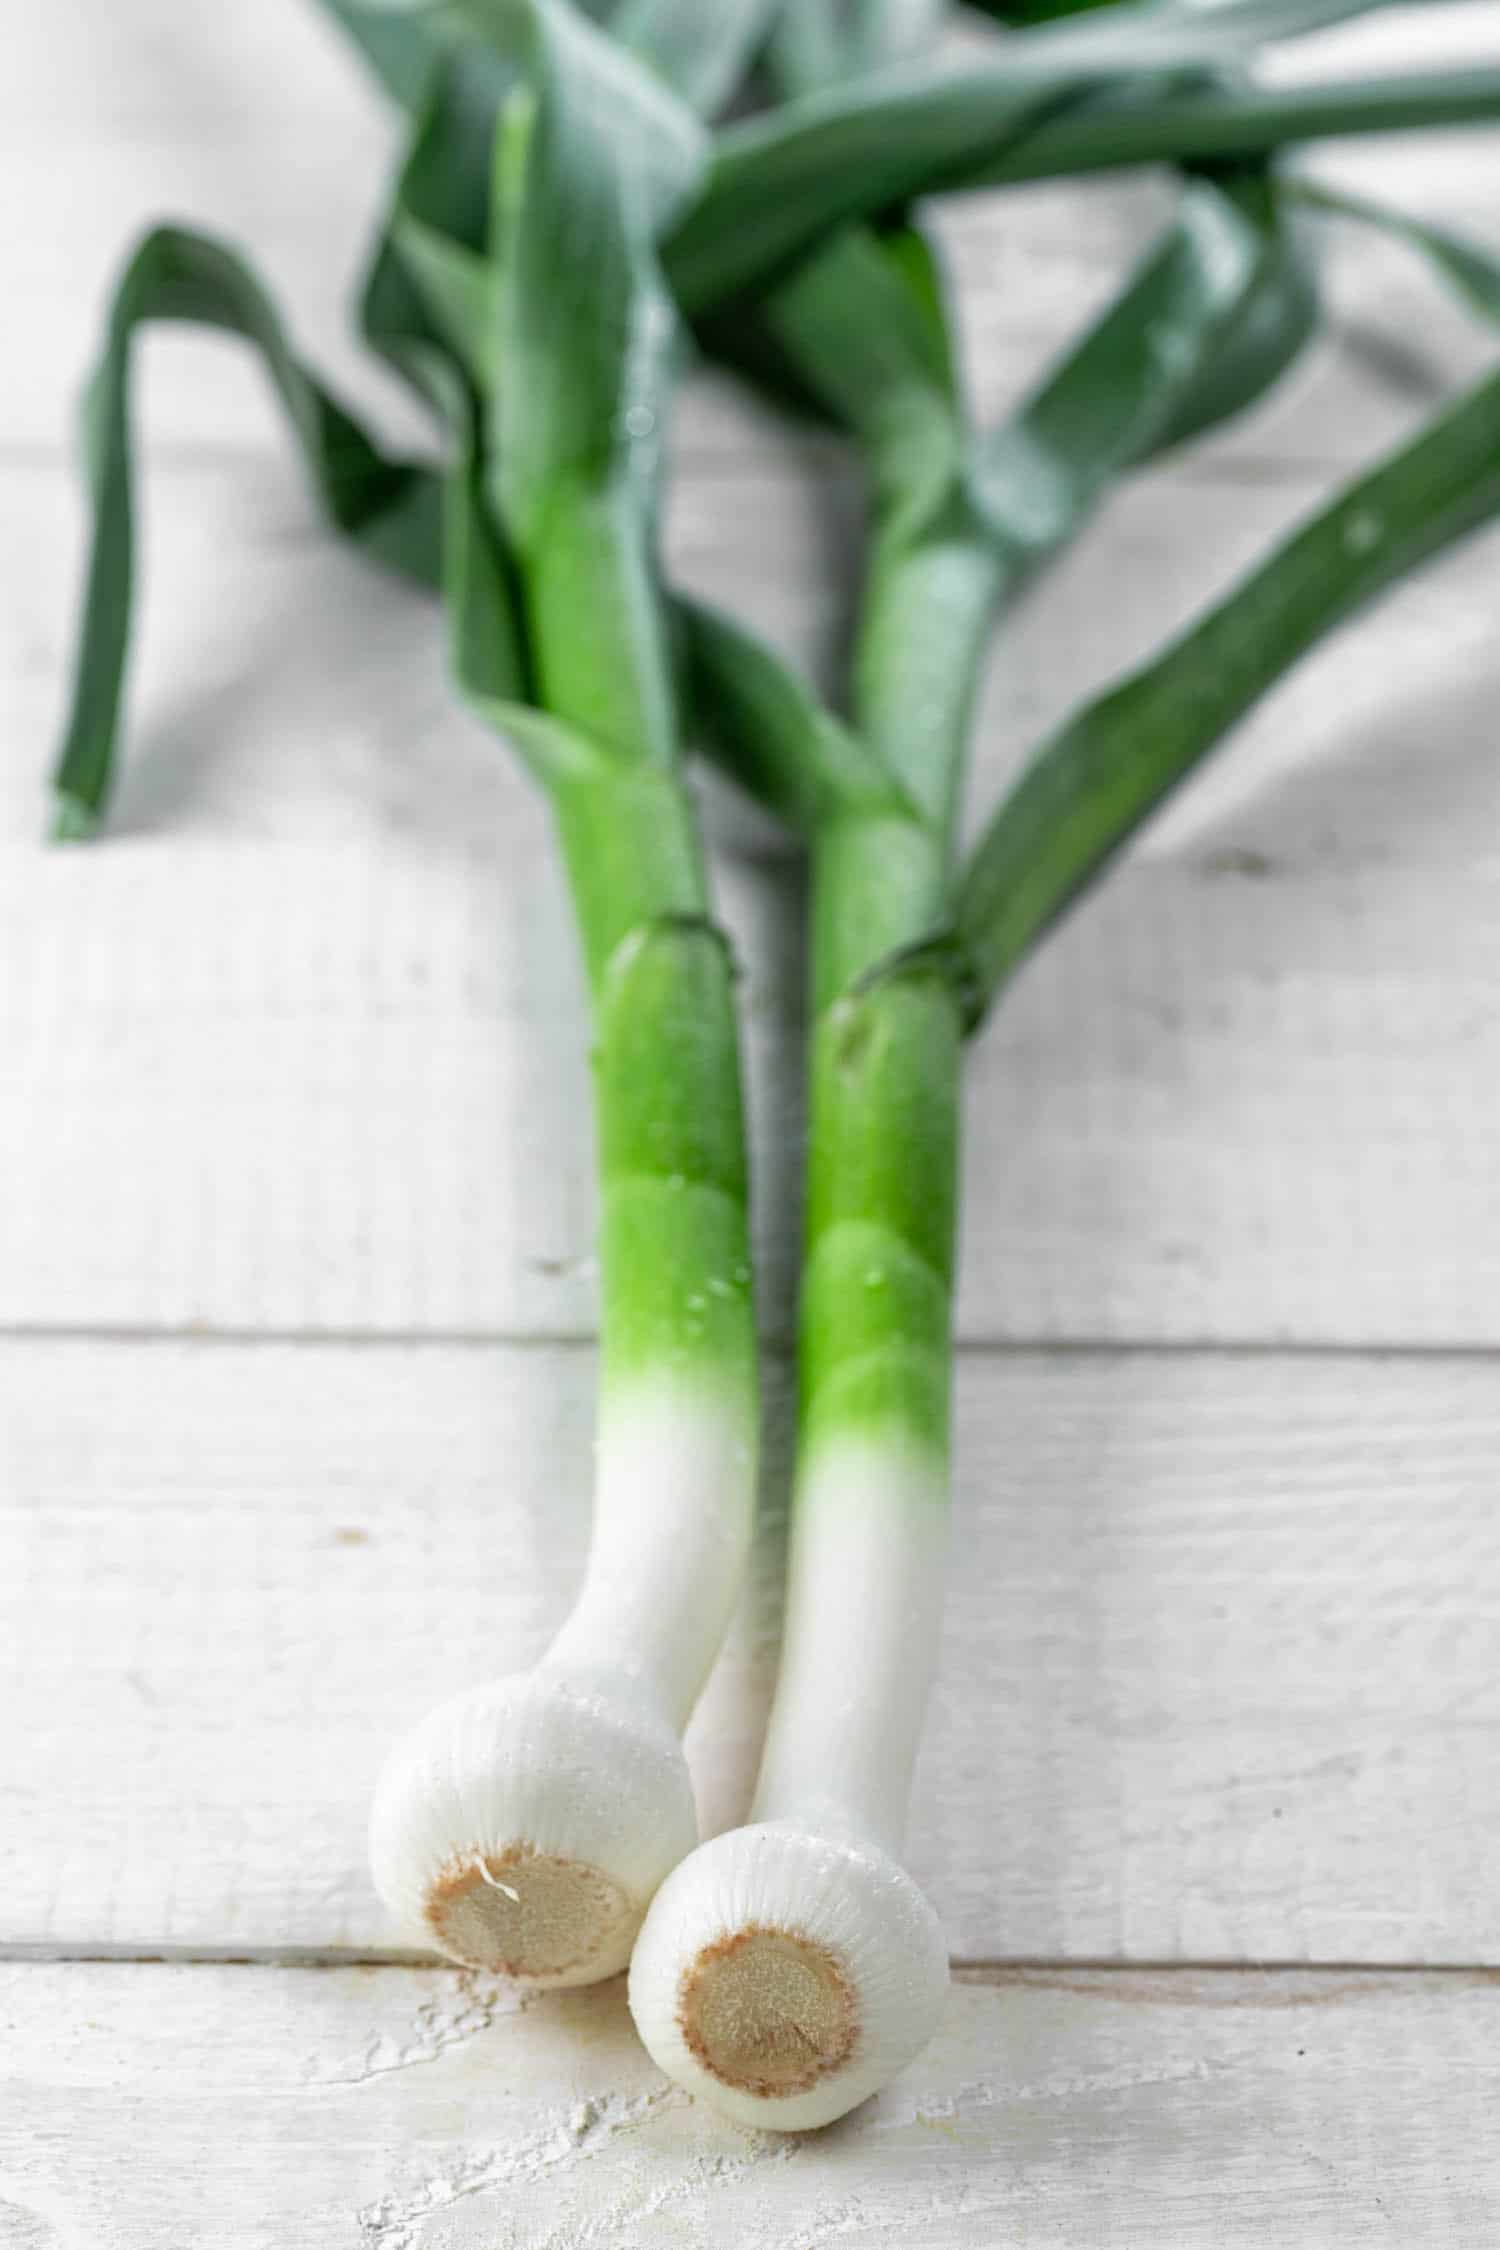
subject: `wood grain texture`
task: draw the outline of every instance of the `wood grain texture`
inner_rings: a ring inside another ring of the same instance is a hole
[[[918,1780],[910,1856],[962,1957],[1500,1963],[1500,1525],[1492,1496],[1500,1411],[1487,1363],[1132,1354],[969,1356],[959,1384],[959,1473],[946,1650]],[[395,1730],[450,1690],[535,1659],[577,1581],[588,1510],[591,1354],[555,1349],[30,1344],[0,1349],[0,1541],[0,1943],[62,1950],[337,1951],[399,1946],[368,1887],[362,1833],[372,1775]],[[774,1652],[779,1526],[772,1498],[746,1610],[692,1732],[707,1825],[741,1812]],[[770,1487],[786,1464],[785,1405],[774,1416]]]
[[[0,2107],[0,2241],[16,2250],[390,2250],[713,2250],[1016,2246],[1016,2250],[1136,2250],[1142,2242],[1342,2250],[1395,2241],[1412,2250],[1489,2242],[1500,2224],[1500,2166],[1492,2127],[1500,2085],[1500,1987],[1482,1977],[1016,1974],[956,1989],[940,2036],[911,2070],[844,2124],[797,2140],[725,2127],[660,2080],[633,2039],[619,1984],[515,2007],[502,1990],[461,1974],[122,1966],[0,1970],[6,2101]]]

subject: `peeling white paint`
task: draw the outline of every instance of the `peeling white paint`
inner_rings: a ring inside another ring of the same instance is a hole
[[[685,2099],[665,2084],[641,2094],[629,2096],[606,2094],[576,2102],[522,2141],[461,2156],[450,2170],[421,2179],[411,2190],[381,2199],[356,2214],[361,2241],[370,2250],[415,2250],[422,2219],[455,2202],[533,2181],[560,2168],[595,2157],[621,2135],[630,2132],[659,2109]]]
[[[358,2065],[350,2069],[312,2069],[304,2082],[317,2087],[355,2086],[433,2061],[479,2037],[501,2019],[522,2013],[530,1996],[510,1982],[471,1971],[449,1972],[417,2004],[409,2033],[402,2035],[385,2028],[370,2036]]]

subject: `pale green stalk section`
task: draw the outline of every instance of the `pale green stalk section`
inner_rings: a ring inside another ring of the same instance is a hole
[[[759,1818],[794,1815],[827,1832],[851,1818],[860,1832],[899,1852],[939,1630],[945,1543],[963,1020],[948,973],[916,967],[864,981],[875,964],[933,927],[947,890],[953,803],[995,583],[991,557],[961,542],[906,545],[893,531],[876,539],[856,668],[855,718],[907,789],[906,808],[849,812],[828,822],[814,840],[813,985],[806,1227],[799,1329],[799,1448],[782,1663],[756,1798]]]
[[[808,1199],[800,1335],[803,1451],[810,1456],[835,1433],[879,1434],[946,1452],[961,1020],[950,978],[916,968],[874,970],[941,922],[949,886],[955,817],[977,678],[1002,575],[994,541],[976,520],[966,493],[964,421],[948,363],[937,284],[915,233],[888,246],[854,233],[839,238],[776,296],[771,313],[782,346],[863,442],[872,472],[874,528],[853,658],[851,718],[879,786],[826,813],[813,834],[813,974]]]
[[[976,542],[941,536],[908,544],[897,530],[881,530],[870,567],[855,667],[854,722],[905,794],[888,809],[860,808],[829,819],[814,840],[813,1005],[806,1229],[800,1322],[801,1441],[805,1456],[846,1433],[921,1444],[946,1458],[962,1023],[952,979],[943,968],[869,974],[895,950],[918,941],[942,919],[951,864],[953,818],[975,687],[999,578],[993,556]]]
[[[600,1187],[605,1395],[644,1379],[699,1374],[731,1392],[753,1418],[754,1358],[749,1279],[743,1116],[728,944],[711,920],[708,887],[684,769],[653,532],[660,426],[671,404],[673,326],[651,255],[652,201],[678,194],[697,160],[691,120],[574,18],[540,16],[540,96],[513,101],[496,158],[496,234],[503,247],[488,486],[517,560],[536,700],[583,750],[542,762],[569,875],[591,987]]]
[[[963,428],[937,331],[911,330],[885,367],[868,365],[878,337],[919,300],[890,284],[883,251],[864,236],[838,241],[777,297],[773,319],[782,345],[865,440],[873,470],[875,527],[854,654],[851,720],[882,782],[826,814],[814,829],[809,1151],[799,1346],[799,1454],[781,1669],[756,1802],[760,1818],[796,1817],[826,1831],[852,1819],[859,1831],[898,1849],[938,1630],[948,1469],[962,1014],[950,976],[914,963],[893,974],[888,957],[922,939],[941,920],[949,888],[955,814],[976,685],[1001,576],[993,542],[981,537],[963,492]]]
[[[497,154],[495,231],[502,255],[487,453],[489,494],[515,555],[535,702],[559,727],[560,743],[533,758],[549,791],[579,925],[590,987],[600,1206],[602,1396],[595,1536],[584,1592],[552,1659],[634,1671],[652,1680],[680,1725],[714,1656],[736,1592],[753,1516],[757,1400],[744,1125],[729,943],[713,921],[701,847],[686,784],[653,527],[661,425],[671,405],[673,325],[655,266],[652,238],[698,161],[697,127],[647,76],[564,9],[537,11],[537,91],[512,101]]]

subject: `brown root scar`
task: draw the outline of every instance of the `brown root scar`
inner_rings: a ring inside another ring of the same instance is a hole
[[[859,2028],[855,1990],[841,1961],[822,1943],[797,1930],[752,1923],[705,1946],[684,1972],[679,1989],[677,2020],[686,2045],[706,2070],[723,2084],[764,2098],[805,2093],[847,2065],[857,2045]]]
[[[529,1842],[519,1841],[497,1852],[471,1853],[448,1863],[429,1888],[423,1915],[443,1952],[467,1966],[518,1979],[564,1976],[584,1967],[615,1940],[630,1915],[629,1901],[619,1885],[594,1865],[538,1851]]]

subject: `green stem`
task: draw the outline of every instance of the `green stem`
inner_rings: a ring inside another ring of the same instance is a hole
[[[959,1132],[960,1009],[946,977],[919,969],[864,981],[877,962],[926,934],[940,917],[948,885],[956,804],[977,681],[999,579],[992,555],[960,538],[878,539],[866,584],[854,669],[854,721],[907,795],[910,811],[860,810],[826,822],[815,842],[810,1140],[801,1330],[802,1443],[809,1454],[828,1435],[871,1431],[914,1438],[946,1455]]]
[[[564,783],[553,790],[554,813],[570,877],[591,987],[601,1207],[603,1383],[607,1393],[621,1382],[699,1370],[748,1401],[755,1380],[742,1103],[729,945],[711,920],[699,842],[686,789],[676,768],[624,766],[597,779]]]
[[[646,520],[620,477],[591,490],[561,490],[531,539],[522,574],[536,676],[543,707],[596,746],[600,755],[554,777],[549,794],[569,876],[591,992],[600,1197],[602,1385],[606,1401],[621,1384],[701,1373],[753,1424],[755,1368],[742,1099],[729,944],[713,922],[701,844],[683,771],[659,587]]]

